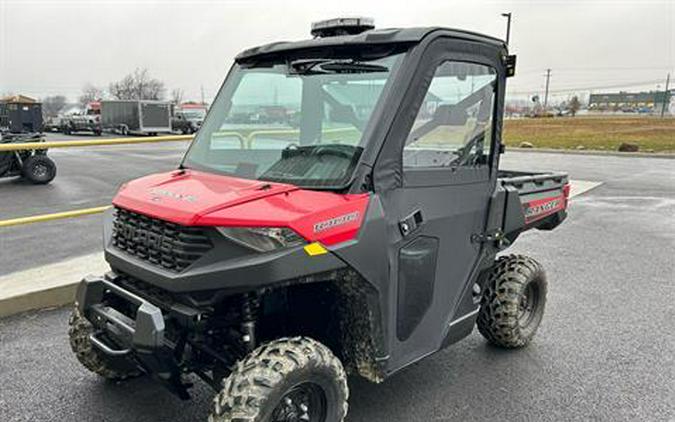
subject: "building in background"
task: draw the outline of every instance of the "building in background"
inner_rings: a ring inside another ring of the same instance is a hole
[[[653,91],[651,92],[644,92],[632,93],[628,92],[591,94],[589,100],[589,109],[599,111],[618,111],[648,113],[660,113],[665,103],[667,113],[670,105],[670,99],[674,91]]]

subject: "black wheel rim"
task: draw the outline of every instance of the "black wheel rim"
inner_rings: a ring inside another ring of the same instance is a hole
[[[272,417],[271,422],[326,422],[327,406],[326,397],[322,388],[316,384],[307,382],[295,386],[285,393],[274,410]]]
[[[37,163],[33,168],[33,169],[32,173],[35,178],[40,179],[41,179],[47,176],[48,170],[47,166],[41,163]]]
[[[537,284],[533,282],[529,282],[526,286],[521,296],[519,307],[519,323],[521,327],[528,327],[536,317],[539,301],[539,288]]]

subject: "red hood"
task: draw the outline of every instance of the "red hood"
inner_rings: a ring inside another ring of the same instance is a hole
[[[369,198],[368,194],[345,195],[327,192],[300,189],[291,185],[230,177],[191,170],[177,171],[146,176],[123,185],[113,200],[115,206],[182,225],[260,227],[290,227],[309,241],[319,240],[328,245],[354,238],[361,224]],[[336,219],[341,223],[337,224],[332,219]]]
[[[193,225],[203,216],[218,210],[264,197],[298,189],[290,185],[235,178],[190,170],[156,174],[134,180],[122,186],[113,201],[114,205],[147,215],[185,225]]]

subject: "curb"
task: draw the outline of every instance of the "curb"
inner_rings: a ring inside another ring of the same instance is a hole
[[[571,150],[547,148],[526,148],[507,146],[506,149],[506,153],[511,151],[518,152],[550,153],[559,154],[584,155],[607,156],[643,158],[675,159],[675,153],[658,153],[636,152],[623,152],[613,151],[591,150]]]
[[[46,308],[59,307],[73,303],[78,282],[72,282],[49,289],[36,291],[21,295],[5,298],[0,298],[0,318],[2,318],[28,311]]]
[[[73,302],[77,286],[82,278],[89,273],[101,274],[109,270],[109,266],[105,261],[101,252],[78,257],[48,265],[9,274],[0,277],[0,318],[32,310],[66,305]]]

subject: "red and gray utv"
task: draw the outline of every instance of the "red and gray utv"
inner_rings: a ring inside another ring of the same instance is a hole
[[[314,25],[312,40],[273,43],[239,53],[203,124],[177,169],[128,182],[120,188],[104,227],[105,256],[112,270],[103,276],[86,276],[79,286],[69,332],[72,349],[85,367],[105,378],[119,380],[140,375],[151,375],[183,399],[197,376],[217,390],[209,421],[343,421],[347,412],[348,372],[379,383],[403,368],[469,335],[475,324],[488,341],[504,348],[520,348],[530,343],[543,317],[547,286],[544,270],[534,259],[522,256],[495,257],[527,229],[552,230],[565,219],[569,189],[566,174],[499,171],[505,79],[514,73],[515,59],[501,40],[474,33],[445,28],[376,29],[365,19],[343,19]]]

